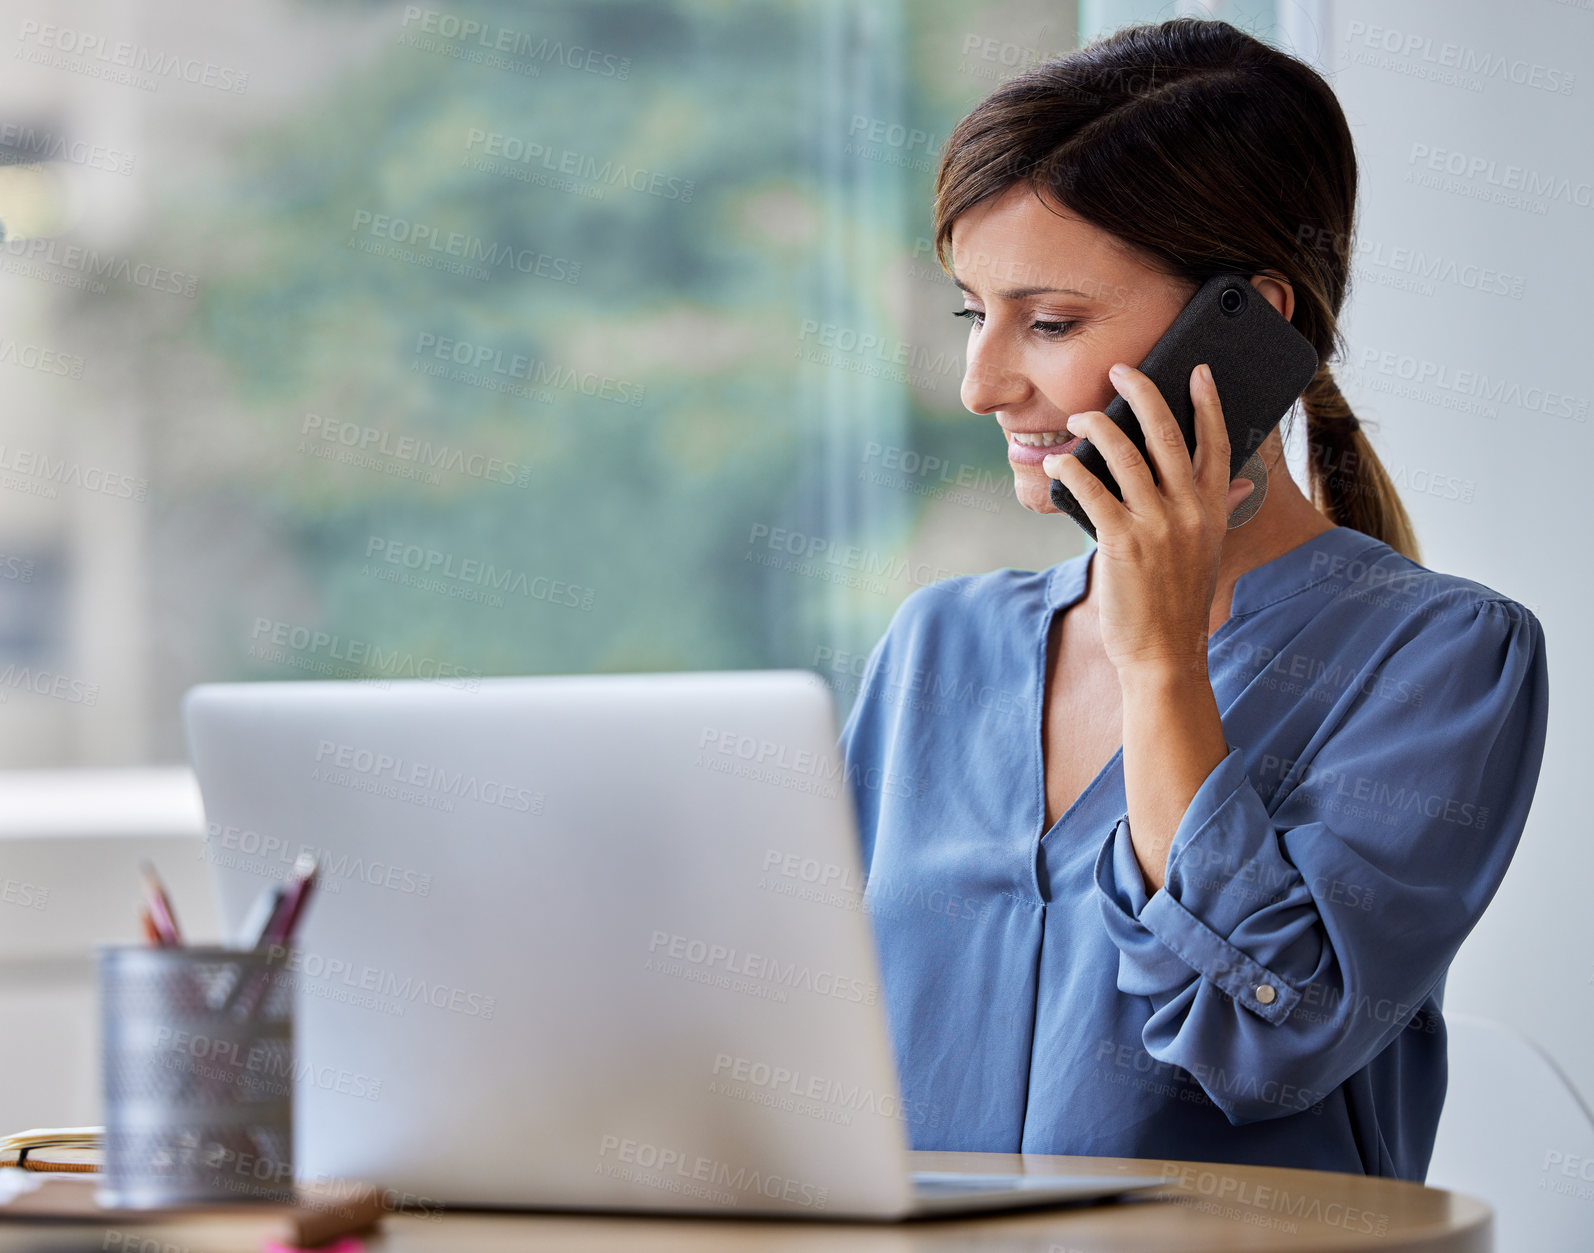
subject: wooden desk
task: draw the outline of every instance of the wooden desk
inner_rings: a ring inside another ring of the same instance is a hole
[[[646,1250],[652,1253],[805,1253],[839,1249],[902,1253],[1019,1253],[1074,1253],[1279,1250],[1422,1250],[1428,1253],[1488,1253],[1493,1247],[1491,1210],[1478,1199],[1405,1182],[1301,1170],[1147,1160],[937,1152],[914,1153],[914,1169],[1169,1176],[1169,1187],[1106,1205],[887,1225],[831,1222],[557,1215],[448,1214],[432,1219],[402,1215],[386,1218],[382,1235],[367,1242],[369,1253],[518,1253]]]

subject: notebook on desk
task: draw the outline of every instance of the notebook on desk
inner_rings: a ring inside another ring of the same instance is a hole
[[[0,1137],[0,1166],[12,1166],[36,1172],[67,1173],[89,1173],[101,1171],[103,1164],[103,1128],[96,1126],[61,1128],[37,1128]]]
[[[835,701],[820,677],[806,670],[372,683],[310,682],[203,685],[186,696],[185,726],[207,813],[207,848],[226,926],[238,928],[263,885],[286,875],[303,848],[317,854],[324,884],[291,963],[300,976],[295,1073],[296,1163],[309,1174],[373,1179],[421,1203],[597,1210],[683,1211],[880,1220],[1098,1199],[1164,1183],[1163,1179],[912,1174],[906,1123],[923,1112],[901,1101],[864,895],[853,804],[838,752]]]

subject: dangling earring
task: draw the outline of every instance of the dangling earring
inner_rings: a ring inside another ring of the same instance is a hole
[[[1255,485],[1252,492],[1238,504],[1228,517],[1227,529],[1235,529],[1249,522],[1263,503],[1267,492],[1268,480],[1267,470],[1258,452],[1253,454],[1238,470],[1238,477],[1249,479]]]

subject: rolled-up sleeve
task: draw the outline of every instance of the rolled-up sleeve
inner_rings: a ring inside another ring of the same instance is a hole
[[[1148,895],[1134,852],[1127,815],[1119,819],[1100,850],[1095,870],[1101,916],[1119,955],[1117,988],[1152,1004],[1141,1038],[1148,1054],[1189,1071],[1234,1125],[1278,1117],[1318,1102],[1376,1057],[1419,1011],[1496,891],[1520,839],[1542,762],[1547,716],[1547,669],[1542,628],[1532,613],[1513,600],[1488,599],[1451,607],[1394,643],[1333,712],[1300,760],[1280,760],[1261,746],[1234,746],[1201,784],[1173,834],[1163,887]],[[1249,1087],[1210,1080],[1240,1073],[1260,1080]]]

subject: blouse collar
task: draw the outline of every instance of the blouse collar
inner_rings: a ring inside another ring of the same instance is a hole
[[[1332,578],[1344,577],[1348,571],[1356,577],[1351,561],[1359,553],[1367,560],[1377,560],[1368,550],[1387,548],[1381,541],[1348,527],[1333,526],[1294,548],[1242,574],[1236,582],[1229,615],[1238,616],[1286,598]],[[1046,584],[1045,602],[1049,610],[1061,608],[1077,602],[1084,594],[1089,563],[1096,550],[1094,546],[1086,553],[1052,566]]]

